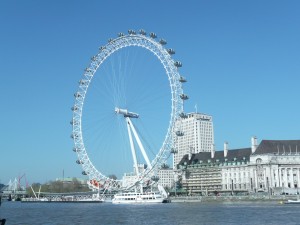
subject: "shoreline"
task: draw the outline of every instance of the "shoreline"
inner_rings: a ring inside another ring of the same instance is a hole
[[[277,202],[282,204],[288,200],[297,200],[298,196],[296,195],[284,196],[260,196],[251,195],[247,196],[194,196],[174,197],[170,197],[171,202],[174,203],[179,203],[200,202],[207,203],[212,202]]]

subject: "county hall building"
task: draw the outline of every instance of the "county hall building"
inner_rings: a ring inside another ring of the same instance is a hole
[[[224,143],[224,147],[223,151],[215,151],[213,147],[210,152],[189,153],[185,155],[177,165],[177,173],[181,174],[183,188],[190,194],[200,194],[204,195],[213,194],[231,194],[244,193],[267,192],[272,195],[283,194],[295,194],[299,193],[300,175],[300,140],[262,140],[258,146],[256,137],[251,138],[251,148],[229,149],[228,143]]]

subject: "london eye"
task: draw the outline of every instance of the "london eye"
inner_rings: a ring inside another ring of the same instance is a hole
[[[153,33],[148,34],[143,30],[135,31],[130,29],[127,34],[119,33],[117,37],[109,39],[107,43],[99,47],[99,51],[92,57],[79,82],[78,90],[74,95],[75,100],[73,105],[72,132],[71,136],[74,142],[73,150],[77,155],[77,162],[82,168],[82,174],[87,176],[92,188],[119,189],[129,189],[139,184],[148,185],[157,181],[157,172],[168,160],[174,149],[174,141],[179,132],[175,125],[178,118],[184,116],[183,103],[189,97],[183,93],[182,84],[187,81],[179,72],[182,63],[173,59],[176,50],[170,48],[166,48],[167,42]],[[134,178],[123,182],[125,176]]]

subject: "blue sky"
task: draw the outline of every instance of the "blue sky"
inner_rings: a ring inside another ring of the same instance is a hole
[[[168,41],[168,47],[176,49],[175,58],[183,63],[182,73],[189,81],[183,88],[190,98],[185,108],[187,112],[194,111],[196,103],[198,111],[212,115],[214,120],[215,140],[216,148],[221,151],[224,141],[228,141],[230,148],[250,147],[250,137],[256,135],[259,141],[263,139],[299,139],[300,107],[298,103],[300,76],[300,1],[204,1],[200,0],[179,2],[171,1],[50,1],[24,1],[2,0],[0,4],[0,69],[1,83],[0,152],[0,183],[4,183],[25,173],[29,183],[49,181],[62,176],[62,170],[69,177],[80,176],[82,169],[75,163],[76,157],[72,151],[73,144],[70,138],[71,130],[69,123],[72,117],[71,107],[74,101],[73,94],[76,90],[84,69],[89,63],[90,57],[96,53],[99,46],[118,33],[132,29],[137,30],[142,28],[149,32],[154,32]]]

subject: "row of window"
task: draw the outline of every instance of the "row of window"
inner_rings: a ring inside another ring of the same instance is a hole
[[[223,189],[227,190],[238,189],[242,190],[243,189],[247,189],[247,186],[249,186],[245,183],[241,184],[232,184],[234,185],[230,184],[229,185],[227,184],[223,185]]]
[[[135,198],[117,198],[120,200],[125,200],[134,201],[137,199]],[[142,200],[150,200],[155,199],[155,197],[143,197]]]

